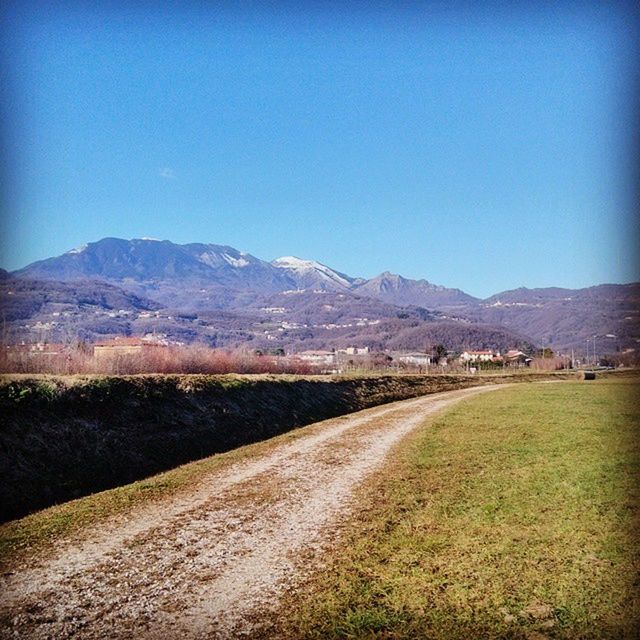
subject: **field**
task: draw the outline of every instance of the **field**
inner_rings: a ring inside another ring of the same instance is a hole
[[[264,632],[270,637],[317,638],[563,638],[636,637],[640,628],[639,591],[639,484],[638,393],[640,385],[628,380],[607,380],[591,383],[535,384],[508,388],[472,399],[429,421],[403,444],[383,470],[359,492],[357,514],[345,525],[339,540],[321,560],[324,568],[285,600],[279,622]]]

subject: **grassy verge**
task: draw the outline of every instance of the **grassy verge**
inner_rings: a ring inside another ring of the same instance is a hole
[[[638,404],[632,401],[640,389],[638,384],[607,382],[517,386],[472,399],[434,420],[402,446],[392,464],[360,493],[361,507],[339,542],[322,561],[324,568],[311,577],[305,588],[287,598],[280,623],[264,633],[283,638],[569,638],[636,637],[640,628],[639,591],[639,471]]]

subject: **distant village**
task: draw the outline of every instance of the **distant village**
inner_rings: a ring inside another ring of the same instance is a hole
[[[491,350],[464,350],[460,352],[448,350],[441,344],[428,351],[373,351],[364,346],[352,346],[328,350],[308,350],[287,352],[283,349],[259,349],[236,351],[229,356],[245,363],[244,370],[252,371],[247,362],[262,363],[254,369],[261,371],[299,371],[312,373],[337,374],[355,370],[387,370],[391,372],[427,373],[465,370],[470,373],[493,369],[539,367],[541,359],[547,368],[569,368],[572,364],[567,358],[548,353],[529,354],[514,349],[503,352]],[[143,337],[117,337],[92,344],[70,345],[51,343],[5,345],[4,367],[10,369],[12,362],[17,370],[34,371],[39,369],[47,371],[47,362],[56,363],[64,369],[64,362],[76,359],[79,353],[94,363],[95,369],[110,372],[121,372],[116,365],[121,363],[123,372],[127,362],[162,361],[167,362],[197,351],[201,355],[205,352],[219,359],[230,351],[184,344],[169,340],[165,335],[149,334]]]
[[[530,366],[532,359],[521,351],[511,350],[501,355],[499,351],[485,350],[480,351],[466,350],[459,354],[449,351],[445,351],[440,355],[416,351],[408,352],[385,351],[374,355],[387,359],[387,366],[405,369],[424,371],[437,367],[443,368],[455,365],[471,370],[504,367],[517,367]],[[335,368],[339,373],[342,369],[359,364],[365,364],[367,359],[373,357],[368,347],[349,347],[344,349],[317,351],[304,351],[294,355],[299,358],[321,368]]]

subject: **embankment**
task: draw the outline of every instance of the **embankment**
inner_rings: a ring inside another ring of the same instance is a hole
[[[435,392],[462,388],[505,379],[454,375],[420,376],[390,376],[338,379],[284,376],[141,375],[122,377],[3,377],[0,381],[0,521],[6,521],[50,505],[130,482],[196,459],[268,438],[307,424],[381,404]]]

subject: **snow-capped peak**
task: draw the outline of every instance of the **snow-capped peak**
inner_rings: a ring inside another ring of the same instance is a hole
[[[313,261],[301,259],[294,256],[284,256],[274,260],[272,263],[274,266],[282,268],[298,268],[296,269],[305,268],[315,268],[316,265],[321,266],[320,263]]]
[[[301,276],[310,275],[314,274],[324,280],[327,280],[341,287],[350,287],[350,281],[341,274],[316,261],[300,259],[294,256],[286,256],[275,259],[271,264],[275,267],[290,270]]]

